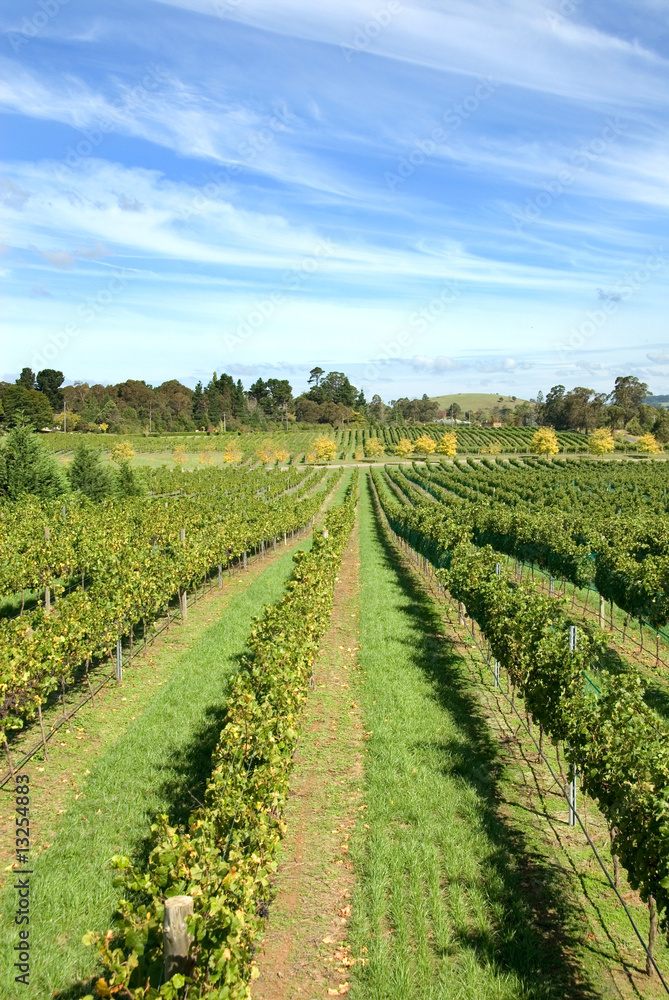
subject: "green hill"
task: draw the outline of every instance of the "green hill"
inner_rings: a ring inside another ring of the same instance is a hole
[[[489,411],[496,406],[500,408],[509,407],[513,408],[528,401],[520,397],[516,397],[494,393],[454,393],[439,396],[429,397],[438,403],[441,410],[447,410],[452,403],[457,403],[461,408],[463,414],[468,411],[484,410]]]

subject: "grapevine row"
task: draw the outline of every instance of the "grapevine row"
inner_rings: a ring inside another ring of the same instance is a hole
[[[491,547],[474,547],[470,528],[447,510],[417,496],[413,507],[402,504],[385,490],[380,476],[372,474],[381,505],[392,529],[432,563],[443,586],[463,605],[490,645],[492,654],[507,670],[514,688],[519,690],[532,717],[555,742],[564,741],[566,759],[578,772],[584,790],[597,802],[613,833],[612,849],[626,869],[631,886],[646,900],[653,896],[666,922],[669,903],[669,730],[644,701],[644,686],[636,670],[629,666],[624,674],[610,675],[601,664],[605,640],[596,628],[584,630],[577,651],[570,650],[568,635],[569,619],[560,601],[541,595],[529,582],[515,583],[498,563]],[[597,672],[596,686],[586,683],[584,671]]]
[[[3,732],[21,726],[24,720],[41,711],[41,705],[62,682],[70,683],[76,670],[84,663],[108,655],[120,637],[131,633],[136,623],[150,621],[159,615],[177,593],[180,597],[215,566],[225,564],[264,540],[298,529],[312,519],[322,503],[323,492],[302,498],[294,494],[267,501],[245,497],[243,507],[220,496],[189,498],[189,508],[180,510],[177,525],[160,516],[166,508],[158,506],[147,513],[140,500],[114,504],[99,515],[108,542],[105,551],[94,552],[91,558],[98,560],[90,585],[71,593],[49,613],[42,606],[13,619],[0,621],[0,646],[4,651],[0,668],[0,728]],[[186,523],[182,538],[178,525]]]
[[[113,858],[119,871],[118,883],[127,893],[113,924],[113,935],[89,934],[88,941],[97,944],[106,972],[104,990],[136,1000],[179,995],[185,986],[190,1000],[245,1000],[250,996],[249,985],[257,973],[253,959],[269,894],[269,875],[275,870],[274,855],[285,830],[283,815],[288,793],[288,780],[297,739],[300,712],[306,700],[312,666],[320,640],[330,620],[335,580],[343,551],[354,522],[357,487],[357,470],[341,504],[325,516],[323,531],[316,534],[310,551],[296,553],[294,573],[279,604],[267,607],[254,628],[249,646],[228,698],[228,714],[212,759],[213,768],[202,806],[192,813],[188,830],[171,828],[163,815],[152,827],[152,847],[147,866],[124,857]],[[193,940],[188,968],[171,976],[169,988],[163,982],[163,918],[165,897],[188,895],[194,900],[194,915],[188,923]]]

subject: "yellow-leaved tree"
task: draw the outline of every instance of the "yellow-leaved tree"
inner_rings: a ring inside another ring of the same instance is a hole
[[[135,451],[130,441],[122,441],[115,444],[110,453],[110,457],[113,462],[120,465],[132,459],[135,455]]]
[[[275,452],[275,457],[276,461],[280,464],[285,464],[289,460],[291,456],[289,451],[285,448],[278,447]]]
[[[357,461],[361,461],[365,458],[363,446],[357,446],[354,452],[354,459]]]
[[[560,448],[555,430],[550,427],[539,427],[533,436],[531,443],[531,450],[537,454],[551,456],[557,454],[560,450]]]
[[[637,442],[637,446],[640,451],[647,454],[657,454],[661,453],[662,449],[653,434],[649,432],[640,437]]]
[[[603,427],[595,429],[589,438],[588,445],[591,453],[603,457],[604,454],[610,453],[615,450],[615,442],[612,434],[609,429]]]
[[[422,454],[426,457],[431,454],[436,450],[436,443],[433,438],[423,433],[414,443],[414,448],[417,453]]]
[[[230,443],[225,449],[223,453],[223,458],[226,463],[233,464],[237,464],[242,461],[243,455],[241,448],[237,443]]]
[[[457,437],[455,432],[445,432],[438,441],[436,449],[439,453],[449,456],[454,456],[457,452]]]
[[[255,455],[263,464],[269,464],[275,460],[275,449],[273,443],[270,439],[265,439],[255,448]]]
[[[395,448],[396,454],[403,458],[407,457],[409,455],[415,450],[412,441],[407,438],[402,438],[397,444]]]
[[[173,450],[172,455],[174,462],[182,467],[187,463],[188,458],[188,454],[184,445],[179,445]]]
[[[364,451],[367,458],[376,458],[382,455],[384,451],[383,445],[378,437],[372,437],[365,442]]]
[[[329,461],[335,458],[336,452],[336,444],[332,439],[324,435],[320,435],[314,441],[312,447],[312,452],[315,461]]]

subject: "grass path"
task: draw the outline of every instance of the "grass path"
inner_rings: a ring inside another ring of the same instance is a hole
[[[131,853],[147,835],[152,812],[168,812],[176,821],[185,818],[193,804],[191,794],[199,796],[210,769],[210,757],[220,731],[227,687],[249,633],[252,620],[265,604],[278,600],[292,567],[291,551],[268,565],[242,593],[233,593],[223,613],[174,659],[169,675],[156,684],[141,713],[130,720],[117,739],[96,752],[83,779],[63,810],[48,849],[35,859],[31,903],[32,966],[30,987],[13,984],[10,953],[15,936],[12,926],[15,898],[10,886],[2,898],[3,943],[0,947],[0,996],[39,1000],[93,972],[94,955],[80,943],[86,930],[104,928],[118,898],[108,860],[116,853]],[[31,810],[39,817],[40,801],[34,796]]]
[[[528,850],[522,829],[505,821],[499,809],[504,768],[500,753],[473,694],[468,669],[456,645],[445,637],[443,620],[427,593],[399,562],[374,517],[370,497],[363,493],[361,508],[361,575],[360,698],[369,732],[364,797],[368,830],[359,826],[353,853],[361,879],[353,901],[352,953],[366,955],[367,962],[357,976],[350,994],[358,1000],[446,1000],[452,998],[553,1000],[602,996],[588,980],[577,958],[576,915],[570,912],[561,873]],[[532,893],[523,885],[530,874],[534,883]]]

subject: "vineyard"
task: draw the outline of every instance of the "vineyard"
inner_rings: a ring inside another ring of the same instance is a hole
[[[2,996],[195,1000],[286,1000],[307,990],[368,1000],[470,996],[556,1000],[560,997],[655,997],[669,991],[669,533],[669,470],[665,462],[583,461],[581,435],[558,435],[562,454],[550,461],[527,454],[533,430],[457,427],[458,449],[473,456],[348,469],[302,464],[315,439],[308,430],[285,433],[289,463],[257,461],[258,441],[246,441],[242,462],[202,465],[187,475],[173,465],[144,470],[142,497],[91,501],[76,492],[51,501],[25,497],[0,504],[0,719],[4,748],[2,829],[7,831],[1,904],[0,989]],[[444,424],[417,427],[341,429],[331,434],[341,462],[379,436],[388,456],[403,437],[442,436]],[[30,951],[16,939],[14,870],[30,877]],[[15,951],[31,975],[17,981]],[[484,455],[496,440],[506,456]]]
[[[173,464],[173,453],[183,450],[182,464],[192,469],[198,467],[200,456],[206,456],[206,461],[215,464],[223,464],[225,454],[232,449],[239,452],[234,461],[246,467],[270,464],[296,466],[313,460],[315,442],[323,436],[335,444],[334,461],[351,461],[364,458],[370,441],[379,441],[381,455],[393,456],[400,441],[407,440],[412,443],[426,433],[436,444],[445,432],[453,431],[456,435],[458,453],[480,455],[492,452],[516,455],[531,454],[534,428],[471,428],[465,425],[450,426],[436,423],[417,426],[359,427],[332,429],[328,424],[319,429],[264,432],[145,436],[94,435],[91,440],[102,449],[111,449],[120,441],[130,442],[141,464],[157,459],[161,462]],[[566,454],[580,454],[588,451],[588,440],[583,434],[572,432],[557,432],[560,451]],[[81,442],[82,435],[73,433],[57,433],[45,438],[46,444],[55,451],[67,454]],[[616,450],[636,450],[630,443],[617,442]]]

